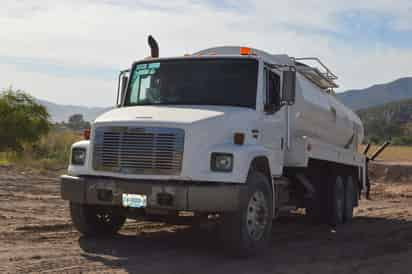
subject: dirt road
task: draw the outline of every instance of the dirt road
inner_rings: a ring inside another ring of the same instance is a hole
[[[375,183],[371,201],[362,201],[353,224],[341,227],[333,232],[329,227],[308,225],[302,216],[283,217],[274,223],[273,237],[270,250],[263,256],[242,260],[230,258],[224,254],[213,230],[202,230],[132,221],[127,223],[120,235],[113,239],[98,241],[81,237],[71,226],[66,203],[60,200],[58,182],[53,176],[43,176],[18,172],[8,167],[0,167],[0,273],[82,273],[86,272],[109,273],[215,273],[345,273],[412,273],[412,181],[397,183]]]

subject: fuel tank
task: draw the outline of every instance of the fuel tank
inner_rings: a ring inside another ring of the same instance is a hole
[[[300,138],[305,136],[317,139],[323,142],[348,149],[356,150],[359,143],[361,143],[364,137],[364,129],[361,120],[354,112],[339,101],[333,93],[323,90],[299,73],[297,73],[296,86],[296,101],[294,105],[290,107],[291,138]]]

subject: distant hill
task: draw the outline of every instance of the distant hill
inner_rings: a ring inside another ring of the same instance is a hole
[[[403,100],[386,104],[381,106],[360,110],[357,112],[364,124],[366,136],[366,138],[369,142],[378,143],[391,139],[393,144],[404,145],[412,145],[412,99],[408,100]]]
[[[82,114],[85,121],[92,121],[98,116],[111,108],[95,107],[76,106],[72,105],[62,105],[54,103],[44,100],[36,99],[38,103],[39,103],[46,107],[51,116],[52,121],[56,122],[60,122],[67,121],[70,116],[74,114]]]
[[[364,109],[370,107],[382,105],[391,102],[407,99],[412,99],[412,76],[407,78],[402,78],[389,83],[385,84],[374,85],[366,89],[352,90],[337,94],[337,97],[346,105],[354,110]]]

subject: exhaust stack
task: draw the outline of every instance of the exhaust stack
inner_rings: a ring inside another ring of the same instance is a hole
[[[154,58],[158,58],[159,56],[159,47],[157,42],[152,35],[149,35],[148,38],[148,43],[150,47],[151,51],[151,57]]]

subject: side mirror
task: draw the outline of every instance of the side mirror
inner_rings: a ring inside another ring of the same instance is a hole
[[[128,77],[127,76],[123,76],[121,82],[121,98],[122,100],[124,96],[126,91],[128,81]]]
[[[123,101],[123,99],[125,95],[128,82],[129,79],[128,76],[124,75],[124,72],[121,72],[120,76],[119,74],[118,90],[116,103],[117,107],[120,107]]]
[[[292,70],[288,70],[290,71],[283,71],[283,83],[282,88],[281,101],[282,105],[293,105],[295,101],[296,85],[296,71]]]

